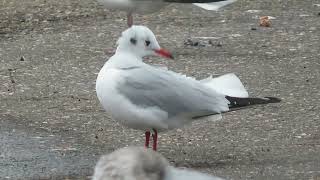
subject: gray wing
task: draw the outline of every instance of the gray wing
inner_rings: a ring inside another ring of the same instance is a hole
[[[196,80],[176,73],[148,66],[146,67],[136,67],[123,69],[124,81],[117,85],[117,90],[134,104],[143,107],[157,107],[167,112],[169,117],[183,114],[195,116],[203,115],[211,113],[218,113],[228,110],[228,102],[223,94],[219,94],[209,88],[208,88]]]
[[[121,10],[135,12],[144,14],[145,13],[152,13],[159,10],[161,8],[166,5],[168,4],[162,1],[164,0],[98,0],[98,2],[108,8]]]

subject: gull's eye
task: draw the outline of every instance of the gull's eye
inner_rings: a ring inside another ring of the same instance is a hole
[[[137,40],[133,38],[132,39],[131,37],[130,42],[135,45],[137,42]]]
[[[146,46],[149,46],[151,42],[147,40],[145,42]]]

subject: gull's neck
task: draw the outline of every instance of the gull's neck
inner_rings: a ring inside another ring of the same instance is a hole
[[[117,49],[116,52],[107,62],[109,68],[115,67],[118,68],[126,68],[136,66],[140,66],[144,64],[145,64],[142,59],[142,58],[133,53],[129,51],[123,51],[119,49]]]
[[[143,60],[141,56],[137,55],[137,54],[127,50],[121,50],[117,49],[114,55],[115,56],[119,57],[120,58],[125,61],[135,61],[135,62],[137,61],[142,62],[142,60]]]
[[[116,50],[115,56],[116,55],[125,55],[129,57],[134,58],[134,59],[142,61],[142,59],[141,55],[140,55],[132,50],[130,49],[119,46],[118,46]]]

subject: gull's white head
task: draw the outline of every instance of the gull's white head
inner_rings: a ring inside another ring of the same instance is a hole
[[[120,52],[130,53],[131,54],[141,58],[147,56],[155,55],[159,55],[168,58],[173,58],[173,57],[169,51],[162,49],[157,41],[155,36],[152,31],[148,28],[144,26],[136,26],[134,25],[123,32],[121,37],[119,38],[118,42],[117,53]]]

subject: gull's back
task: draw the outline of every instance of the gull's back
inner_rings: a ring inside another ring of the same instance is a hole
[[[113,9],[119,9],[124,11],[142,13],[152,13],[159,10],[161,8],[167,4],[168,3],[163,2],[163,0],[98,0],[98,2],[108,8]]]

